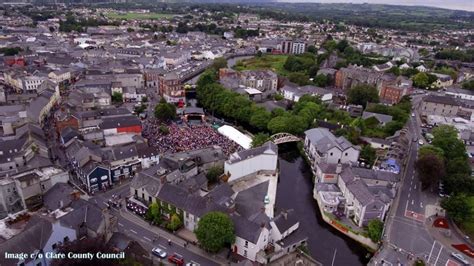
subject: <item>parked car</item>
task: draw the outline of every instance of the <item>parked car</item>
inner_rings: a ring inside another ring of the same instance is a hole
[[[424,144],[423,140],[420,139],[418,142],[419,145],[423,145]]]
[[[184,260],[182,256],[176,253],[174,253],[174,254],[168,257],[168,261],[175,264],[179,266],[183,266],[184,264]]]
[[[193,262],[190,262],[186,263],[186,266],[200,266],[200,264]]]
[[[457,253],[453,252],[452,254],[451,252],[451,256],[455,258],[459,261],[465,265],[469,265],[471,264],[467,261],[468,260],[464,258],[464,256],[459,253]]]
[[[157,256],[161,258],[165,258],[167,257],[167,253],[163,250],[159,248],[156,247],[152,249],[152,253]]]

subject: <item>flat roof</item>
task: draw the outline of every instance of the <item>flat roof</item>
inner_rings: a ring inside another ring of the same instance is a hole
[[[238,144],[245,149],[250,149],[252,140],[250,137],[244,134],[235,128],[231,126],[227,125],[223,125],[225,126],[222,126],[217,129],[219,133],[225,136]]]

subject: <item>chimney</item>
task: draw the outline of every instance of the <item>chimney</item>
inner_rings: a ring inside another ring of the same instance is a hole
[[[287,220],[288,216],[287,218],[288,214],[288,213],[286,210],[282,212],[282,214],[285,220]]]
[[[342,171],[342,164],[340,163],[338,163],[336,167],[336,174],[340,174]]]
[[[59,208],[62,209],[64,204],[62,200],[60,200],[59,203]]]

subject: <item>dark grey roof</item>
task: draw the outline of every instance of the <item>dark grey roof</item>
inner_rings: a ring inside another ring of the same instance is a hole
[[[343,151],[351,147],[355,149],[360,149],[356,146],[355,146],[342,136],[338,137],[334,136],[328,129],[324,128],[314,128],[309,130],[305,131],[306,136],[316,148],[319,152],[324,154],[325,152],[334,147],[336,147],[340,150]]]
[[[347,184],[347,188],[354,196],[357,200],[363,206],[365,206],[371,203],[375,200],[375,196],[371,193],[364,181],[363,181],[359,179],[350,182]]]
[[[283,234],[285,232],[293,226],[299,222],[298,218],[294,210],[290,208],[290,210],[283,211],[273,219],[273,221],[278,228],[279,232]]]
[[[124,127],[136,126],[141,125],[141,123],[139,119],[135,116],[123,116],[121,117],[105,118],[101,124],[100,123],[100,128],[103,129],[108,129]]]
[[[260,235],[261,232],[264,227],[264,226],[255,223],[250,221],[244,217],[241,216],[237,214],[233,214],[230,216],[233,222],[234,226],[235,235],[248,241],[256,244]]]
[[[254,148],[235,153],[230,156],[229,161],[230,163],[234,163],[245,160],[245,159],[249,158],[263,154],[274,154],[278,155],[278,147],[274,143],[269,141],[270,142],[267,142],[261,146]]]
[[[385,124],[392,121],[392,116],[383,114],[376,113],[365,111],[362,113],[362,117],[364,120],[370,118],[370,117],[374,117],[380,122]]]
[[[53,211],[59,208],[69,206],[73,199],[72,192],[73,194],[74,190],[69,184],[65,183],[57,183],[52,187],[44,194],[43,199],[43,203],[45,207],[49,210]]]
[[[453,97],[449,96],[430,95],[429,95],[423,98],[424,103],[425,102],[429,102],[442,104],[449,105],[457,106],[459,105]]]
[[[265,209],[264,199],[268,192],[269,181],[266,181],[242,191],[238,193],[235,199],[235,207],[237,212],[244,217],[250,218],[252,216],[258,213],[260,213]]]
[[[53,227],[51,223],[46,219],[36,215],[31,217],[31,218],[23,231],[17,235],[6,241],[0,244],[0,253],[5,254],[6,252],[13,253],[23,253],[32,254],[34,251],[43,249],[50,237],[53,231]],[[0,256],[0,263],[2,266],[11,265],[17,265],[18,261],[17,259],[5,259],[5,256]],[[30,261],[31,259],[27,257],[26,262]]]
[[[380,171],[364,168],[357,167],[353,167],[350,169],[354,175],[355,176],[364,179],[370,179],[386,181],[392,182],[396,182],[399,180],[399,176],[397,174],[386,171]]]
[[[77,231],[81,226],[84,223],[88,229],[98,233],[101,225],[104,220],[104,216],[101,209],[97,206],[89,202],[82,199],[79,199],[72,202],[70,206],[74,210],[59,218],[59,220],[62,224],[71,228]]]

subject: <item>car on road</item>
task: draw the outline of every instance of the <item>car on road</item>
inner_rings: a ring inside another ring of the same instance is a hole
[[[193,262],[190,262],[186,263],[186,266],[200,266],[200,264]]]
[[[418,142],[419,145],[423,145],[424,144],[423,140],[420,139]]]
[[[465,265],[470,265],[470,264],[464,256],[459,253],[452,252],[451,255],[451,256],[455,258],[459,261]]]
[[[414,117],[415,117],[415,113],[412,113],[411,116]]]
[[[165,258],[167,257],[167,253],[163,250],[159,248],[156,247],[152,249],[152,253],[157,256],[161,258]]]
[[[184,264],[184,258],[180,255],[176,253],[174,253],[174,254],[168,257],[168,261],[175,264],[179,266],[183,266]]]

